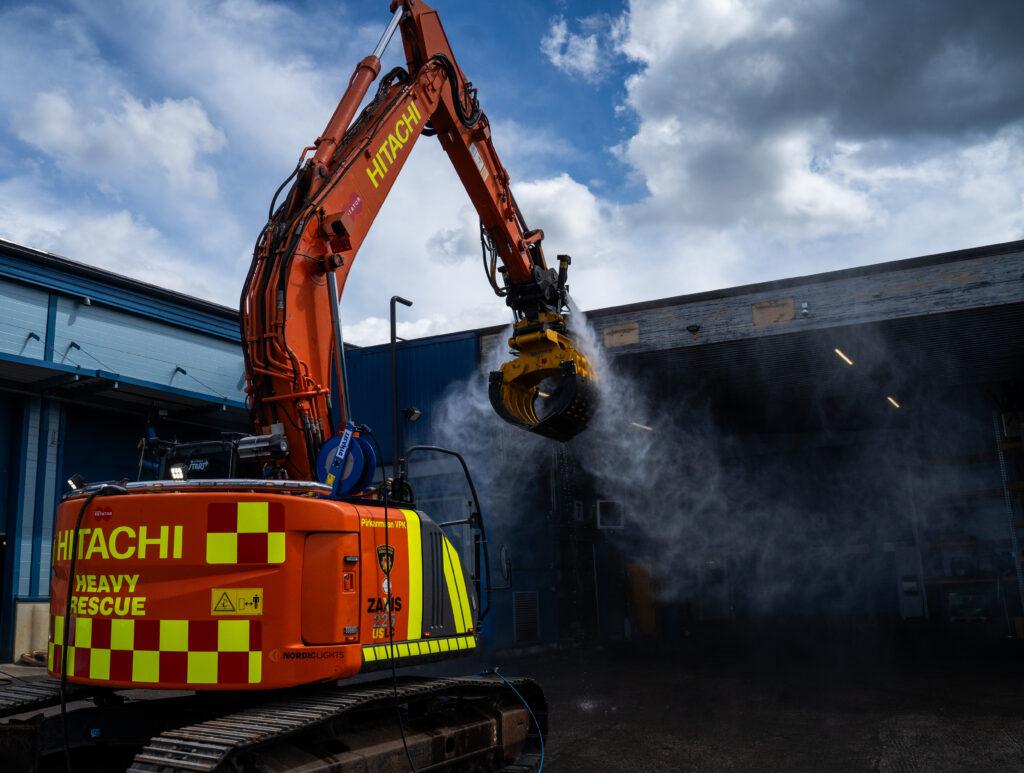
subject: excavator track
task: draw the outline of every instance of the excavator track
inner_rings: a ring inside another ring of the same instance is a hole
[[[394,685],[384,680],[359,688],[328,687],[273,701],[182,728],[166,731],[153,738],[135,758],[128,773],[189,773],[232,769],[261,770],[256,758],[263,749],[292,736],[334,723],[354,713],[391,708],[396,700]],[[401,704],[423,704],[431,700],[465,698],[473,701],[498,698],[511,692],[499,676],[479,676],[444,679],[402,678],[397,685],[397,701]],[[503,740],[500,726],[493,743],[437,761],[427,758],[419,769],[442,770],[501,749]],[[345,770],[343,757],[350,756],[353,769],[364,769],[359,763],[367,758],[368,752],[350,751],[337,755],[331,760],[331,770]],[[540,688],[531,679],[513,678],[511,682],[520,693],[532,693],[534,702],[544,703]],[[505,767],[508,771],[532,769],[526,766],[535,755],[528,752],[525,759]],[[532,724],[525,736],[536,735],[537,729]]]
[[[17,678],[9,684],[0,686],[0,718],[46,708],[60,703],[60,681],[48,676]],[[68,684],[67,700],[72,701],[91,696],[94,690],[85,686]]]
[[[485,675],[449,678],[402,677],[395,686],[390,679],[356,685],[332,684],[287,691],[255,705],[245,705],[246,695],[203,713],[202,721],[175,727],[175,719],[190,716],[173,708],[203,700],[201,695],[171,698],[154,697],[122,703],[116,724],[129,725],[133,715],[164,716],[164,723],[125,741],[134,757],[126,768],[131,773],[193,773],[211,771],[281,772],[409,770],[409,756],[418,771],[500,771],[504,773],[526,773],[538,769],[541,734],[546,731],[546,703],[540,687],[530,679],[510,677],[509,681],[530,705],[533,715],[500,676]],[[45,739],[53,736],[55,725],[47,729],[42,714],[27,721],[0,726],[0,748],[10,746],[28,770],[48,770],[45,760],[62,757],[64,752]],[[7,697],[10,687],[0,692],[12,707],[7,716],[52,706],[59,702],[59,681],[45,678]],[[73,755],[87,762],[75,770],[124,770],[128,759],[111,767],[112,757],[90,738],[72,738]],[[84,723],[68,718],[73,726],[91,727],[104,710],[84,708]],[[109,728],[92,734],[108,745],[112,740]],[[87,695],[70,685],[69,698],[80,699]],[[400,731],[396,702],[403,713],[403,727]]]

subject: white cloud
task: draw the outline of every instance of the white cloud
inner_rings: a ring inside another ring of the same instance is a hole
[[[242,0],[213,4],[189,1],[167,4],[72,2],[70,9],[27,5],[0,10],[0,24],[10,35],[0,51],[0,69],[11,75],[0,80],[0,133],[7,139],[0,147],[0,180],[16,181],[24,199],[3,203],[25,220],[6,219],[6,231],[34,235],[20,240],[154,283],[234,305],[271,195],[305,146],[322,130],[348,77],[346,69],[360,57],[345,58],[336,41],[328,37],[308,39],[308,25],[326,14],[338,25],[338,9],[312,9],[302,17],[283,5]],[[88,223],[97,222],[97,245],[103,228],[109,227],[112,246],[132,226],[135,233],[122,239],[127,248],[98,249],[70,237],[72,231],[91,232]],[[345,46],[361,47],[368,37],[361,25],[348,24]],[[334,69],[317,54],[329,48]]]
[[[426,239],[426,256],[428,260],[441,265],[453,265],[481,256],[479,216],[471,206],[462,206],[459,210],[454,227],[438,229]]]
[[[625,24],[619,26],[618,50],[634,60],[650,64],[660,62],[681,49],[689,51],[716,50],[741,39],[752,37],[786,37],[794,31],[793,21],[784,15],[772,17],[772,3],[764,0],[631,0]]]
[[[545,255],[571,254],[573,296],[586,309],[1024,237],[1024,134],[1015,103],[992,96],[1020,78],[986,78],[991,46],[932,47],[916,89],[891,86],[890,68],[876,58],[894,50],[900,63],[918,49],[894,45],[885,25],[900,4],[873,19],[875,37],[843,34],[861,18],[851,3],[808,4],[794,0],[631,0],[627,14],[551,19],[536,57],[596,87],[576,94],[622,104],[613,121],[593,121],[592,101],[565,99],[575,112],[559,129],[548,111],[525,111],[507,69],[468,73],[480,83],[505,83],[480,95],[528,225],[545,229]],[[271,194],[326,122],[355,64],[375,43],[383,24],[361,24],[359,6],[294,8],[256,0],[146,4],[76,0],[57,10],[30,4],[0,11],[0,25],[10,32],[0,52],[0,95],[0,235],[160,284],[233,305]],[[416,302],[398,314],[403,338],[507,322],[510,312],[482,277],[476,214],[436,140],[425,139],[417,148],[363,245],[345,297],[346,337],[366,343],[387,341],[387,299],[396,292]],[[968,120],[976,111],[933,107],[948,85],[958,89],[960,107],[991,101],[992,124],[978,128]],[[605,163],[616,162],[642,198],[602,177]],[[537,82],[544,105],[558,104],[557,85]],[[454,41],[468,17],[444,16]],[[393,45],[383,69],[401,60],[401,47]],[[310,29],[346,30],[344,35],[308,35]],[[857,41],[878,39],[877,49],[855,49]],[[953,117],[943,133],[932,125],[946,114]],[[613,146],[614,158],[602,158],[599,144]],[[889,87],[893,102],[873,101]]]
[[[349,276],[341,308],[346,339],[355,341],[352,331],[358,332],[363,343],[381,343],[389,338],[371,318],[387,318],[389,297],[396,294],[415,302],[412,308],[399,307],[398,321],[428,320],[436,333],[442,320],[447,320],[451,331],[506,321],[508,313],[503,300],[494,296],[483,273],[480,258],[478,219],[450,162],[436,140],[426,137],[417,143],[361,247]]]
[[[791,41],[817,32],[806,26],[841,11],[839,3],[821,7],[823,17],[786,1],[695,0],[660,3],[632,0],[629,10],[611,25],[618,52],[643,65],[627,79],[625,113],[636,119],[636,129],[610,150],[646,188],[647,196],[631,204],[613,203],[615,192],[582,185],[563,174],[516,187],[522,208],[548,233],[547,252],[564,251],[575,255],[573,294],[585,309],[1024,238],[1024,124],[1018,120],[997,131],[948,136],[850,129],[827,104],[799,103],[810,95],[789,90],[794,64]],[[956,70],[948,79],[954,91],[981,80],[980,93],[991,94],[983,79],[985,67],[972,49],[954,48],[924,65],[924,82],[938,70]],[[570,28],[560,19],[547,36],[548,47],[563,55]]]
[[[222,269],[207,267],[202,270],[193,262],[180,256],[161,233],[127,210],[77,210],[45,194],[40,194],[32,181],[27,179],[13,179],[0,182],[0,236],[6,239],[169,289],[233,305],[237,292],[223,293]]]
[[[553,178],[523,182],[512,187],[520,206],[528,215],[530,223],[542,228],[545,234],[543,246],[549,265],[554,267],[556,254],[588,253],[588,262],[605,257],[604,245],[608,236],[610,213],[602,210],[607,208],[585,185],[574,180],[568,174],[564,173]]]
[[[129,48],[134,59],[157,77],[162,87],[173,92],[184,92],[202,101],[217,124],[231,136],[235,152],[290,171],[301,149],[320,134],[342,93],[357,62],[371,50],[382,29],[357,23],[351,5],[312,6],[300,12],[283,3],[240,0],[213,4],[196,0],[167,3],[134,3],[121,0],[113,5],[84,3],[79,7],[91,23]],[[133,35],[125,36],[121,18],[132,18]],[[401,48],[393,45],[392,56]]]
[[[596,82],[605,74],[606,66],[605,57],[607,53],[600,44],[598,31],[587,34],[570,33],[565,18],[557,17],[552,19],[550,28],[541,40],[540,49],[556,68],[570,75],[578,75],[591,82]],[[583,21],[584,26],[596,27],[604,17],[597,16]]]
[[[747,234],[735,244],[761,241],[760,255],[789,255],[794,265],[823,247],[835,267],[919,254],[921,250],[907,241],[891,239],[893,228],[921,234],[907,218],[908,212],[943,212],[931,228],[951,235],[946,250],[966,245],[956,233],[976,232],[978,245],[1018,236],[1024,182],[1011,171],[1019,166],[1022,126],[1019,122],[996,134],[981,132],[947,139],[851,129],[838,118],[843,93],[816,90],[819,77],[792,45],[798,35],[804,48],[817,31],[807,27],[843,17],[841,3],[814,10],[783,0],[634,0],[618,22],[618,51],[643,66],[626,80],[626,106],[638,122],[635,132],[612,150],[645,185],[649,196],[630,209],[636,223],[658,223],[681,234],[696,227]],[[958,90],[975,81],[986,95],[984,68],[973,48],[954,44],[922,63],[922,83]],[[760,263],[737,262],[754,275],[768,273],[775,262],[764,256]],[[865,240],[892,245],[889,251],[863,251]],[[751,274],[724,278],[733,282],[749,281]],[[792,90],[795,75],[805,91]],[[894,252],[898,240],[909,252]],[[819,67],[833,66],[818,57]],[[859,115],[874,108],[866,103]],[[775,275],[786,276],[784,265]]]
[[[876,166],[860,173],[871,176],[874,192],[890,212],[889,227],[878,231],[879,252],[884,256],[905,257],[964,248],[1024,238],[1024,127],[1014,126],[999,132],[993,137],[931,155],[921,163],[892,167]]]
[[[152,182],[153,166],[164,172],[166,182],[174,190],[205,198],[215,198],[218,192],[216,171],[199,159],[221,149],[226,141],[223,133],[212,125],[199,102],[192,98],[177,100],[167,99],[146,106],[129,94],[121,94],[117,111],[98,108],[85,115],[63,91],[48,91],[37,95],[27,110],[13,117],[12,122],[19,138],[55,158],[62,167],[74,172],[94,176],[103,181],[121,181],[146,177]]]
[[[509,172],[513,186],[517,180],[528,179],[554,167],[558,168],[570,161],[579,161],[585,152],[572,141],[571,136],[567,136],[541,124],[529,124],[511,120],[491,119],[491,131],[503,164]]]
[[[803,132],[794,132],[776,137],[765,152],[773,155],[777,163],[777,185],[772,192],[772,200],[764,214],[762,226],[770,233],[803,239],[863,231],[886,222],[879,201],[843,174],[843,151],[833,147],[835,157],[825,160],[816,158],[813,136]]]
[[[396,321],[396,334],[399,339],[409,340],[447,333],[459,329],[452,318],[444,314],[434,314],[428,317],[423,317],[408,321]],[[390,318],[368,317],[343,328],[345,341],[359,346],[370,346],[390,341]]]

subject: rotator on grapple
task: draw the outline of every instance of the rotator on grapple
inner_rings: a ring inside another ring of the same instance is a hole
[[[594,376],[588,359],[574,344],[568,330],[565,309],[568,305],[567,269],[572,259],[567,255],[559,255],[559,270],[535,268],[535,285],[510,287],[507,298],[517,317],[509,345],[517,356],[491,373],[489,379],[489,398],[492,406],[501,418],[524,429],[561,441],[569,440],[586,427],[596,403]]]

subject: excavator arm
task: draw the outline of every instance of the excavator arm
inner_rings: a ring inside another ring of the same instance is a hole
[[[343,393],[341,342],[336,315],[338,302],[357,253],[419,136],[436,133],[481,218],[481,238],[492,287],[512,309],[516,320],[509,344],[515,357],[490,375],[490,402],[502,418],[525,429],[560,440],[569,439],[584,429],[594,407],[594,377],[590,364],[574,344],[567,327],[568,289],[566,283],[569,256],[560,256],[558,269],[548,268],[541,246],[543,231],[529,229],[511,191],[508,176],[492,144],[489,125],[470,83],[458,66],[436,12],[420,0],[394,0],[392,21],[373,54],[361,61],[321,138],[304,150],[296,170],[274,197],[269,220],[258,240],[241,299],[242,326],[249,397],[256,425],[261,435],[285,437],[290,451],[275,463],[278,475],[305,480],[317,479],[317,458],[326,440],[342,433],[351,419],[345,406],[332,412],[331,387]],[[396,68],[382,77],[374,95],[353,123],[357,108],[380,72],[380,55],[395,30],[400,28],[409,69]],[[289,182],[292,186],[279,202],[279,196]]]
[[[545,728],[543,693],[529,680],[471,678],[359,684],[355,690],[337,682],[364,673],[455,658],[475,652],[490,588],[485,528],[471,480],[474,510],[467,520],[439,523],[418,509],[402,479],[372,492],[373,452],[344,407],[338,301],[358,250],[417,138],[431,128],[452,159],[482,217],[485,243],[505,269],[499,286],[516,314],[513,369],[493,377],[501,408],[520,424],[548,435],[574,434],[586,421],[557,426],[516,395],[553,389],[540,381],[552,372],[584,399],[588,368],[565,334],[565,267],[549,270],[540,249],[540,233],[527,230],[489,137],[488,124],[449,49],[435,13],[422,3],[403,0],[375,53],[361,62],[323,136],[303,152],[294,174],[276,194],[243,290],[241,315],[248,391],[259,434],[204,444],[159,444],[170,480],[94,484],[69,493],[55,517],[47,668],[85,696],[127,688],[204,691],[204,697],[153,699],[141,720],[127,723],[111,697],[64,723],[68,767],[79,751],[93,759],[97,744],[136,750],[132,770],[249,769],[253,760],[308,766],[309,754],[296,763],[279,742],[314,738],[332,763],[388,768],[402,746],[418,768],[528,769],[517,760]],[[357,110],[379,72],[382,47],[400,26],[410,66],[386,73],[357,119]],[[194,453],[228,452],[230,477],[188,479]],[[37,762],[57,726],[34,723],[34,735],[19,734],[16,746]],[[386,707],[401,704],[410,724],[389,730]],[[464,552],[443,530],[466,525]],[[264,477],[248,477],[254,459],[264,462]],[[23,712],[28,705],[19,698],[7,702]],[[249,698],[245,691],[285,691]],[[518,706],[529,699],[531,723]],[[247,474],[234,476],[236,458]]]

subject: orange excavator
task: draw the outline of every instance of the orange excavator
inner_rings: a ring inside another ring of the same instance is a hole
[[[490,127],[470,83],[456,62],[436,12],[420,0],[393,0],[391,21],[374,53],[361,61],[326,128],[275,195],[269,221],[259,236],[241,299],[241,329],[254,434],[200,445],[155,442],[163,480],[80,485],[60,505],[55,523],[48,671],[62,682],[61,699],[94,696],[93,708],[63,713],[62,734],[39,733],[39,745],[60,737],[68,761],[97,759],[98,749],[130,751],[129,769],[136,771],[254,770],[531,770],[541,761],[534,747],[544,728],[544,696],[535,682],[492,674],[449,678],[397,677],[393,669],[474,654],[490,593],[486,535],[478,503],[460,527],[466,536],[460,551],[448,528],[417,509],[404,476],[374,481],[382,454],[370,430],[355,423],[348,405],[338,303],[355,256],[419,135],[436,135],[480,215],[484,265],[491,285],[513,311],[512,359],[490,375],[489,397],[498,414],[517,427],[563,441],[585,429],[595,403],[595,376],[567,327],[569,256],[549,269],[541,247],[543,232],[528,229],[491,141]],[[408,65],[385,73],[364,109],[358,110],[380,70],[380,56],[395,31],[400,29]],[[226,478],[196,478],[198,455],[209,455],[213,445],[228,457]],[[131,688],[179,692],[172,697],[124,698]],[[361,675],[391,669],[391,680],[363,684]]]

